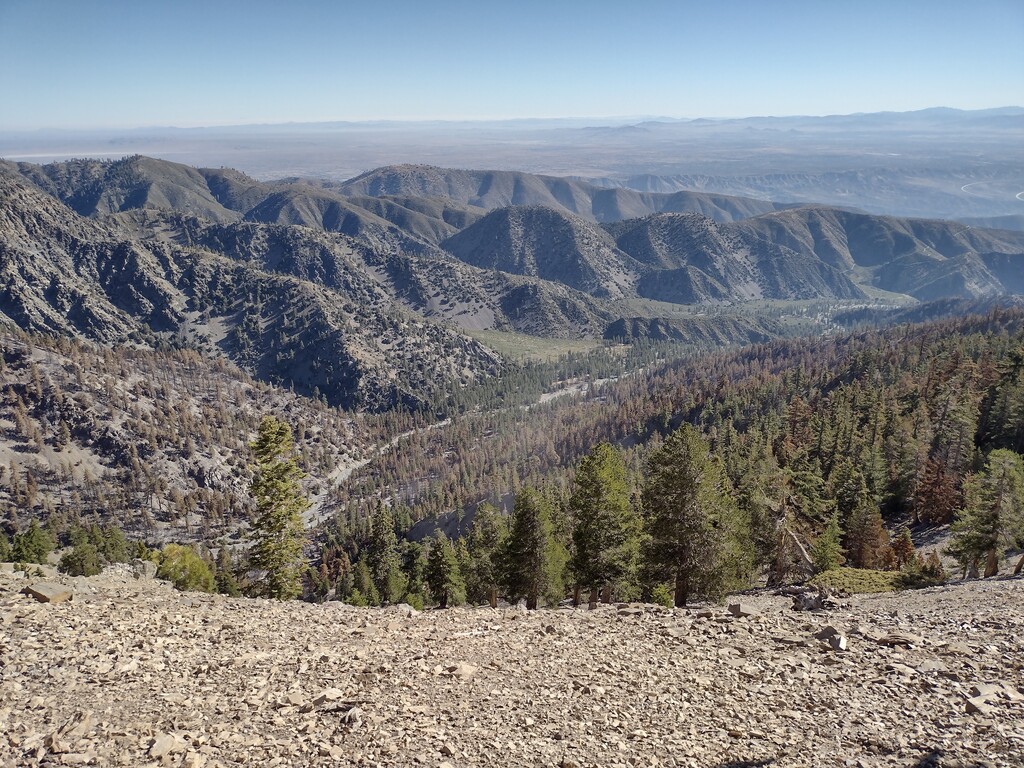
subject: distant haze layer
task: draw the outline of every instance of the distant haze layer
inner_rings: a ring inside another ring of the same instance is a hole
[[[74,157],[118,158],[137,153],[203,167],[234,167],[262,180],[302,177],[341,181],[376,167],[406,163],[477,169],[506,169],[585,178],[597,184],[661,192],[692,190],[745,196],[780,202],[819,202],[893,215],[962,218],[1010,217],[1024,214],[1024,109],[1014,107],[979,111],[932,109],[915,112],[816,117],[763,117],[723,120],[525,120],[494,122],[420,122],[318,123],[183,129],[142,129],[114,132],[0,132],[0,157],[42,163]]]

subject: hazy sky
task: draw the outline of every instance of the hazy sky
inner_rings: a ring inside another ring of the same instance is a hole
[[[1024,2],[1020,0],[678,0],[665,2],[577,0],[377,0],[0,0],[0,128],[185,126],[293,121],[641,115],[691,117],[843,113],[948,106],[966,109],[1024,104]]]

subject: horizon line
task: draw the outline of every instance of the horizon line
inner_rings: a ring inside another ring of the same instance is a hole
[[[467,118],[381,118],[263,121],[187,124],[165,124],[69,127],[65,126],[0,127],[0,133],[15,133],[133,131],[185,131],[242,128],[278,128],[339,125],[357,126],[362,125],[475,124],[548,122],[569,121],[611,121],[629,124],[656,122],[736,121],[762,119],[793,119],[804,118],[819,119],[881,115],[910,115],[924,112],[943,111],[965,113],[995,112],[1006,110],[1020,110],[1024,113],[1024,107],[1017,105],[1004,105],[972,109],[967,109],[938,105],[919,109],[842,112],[819,114],[757,114],[726,116],[702,116],[692,117],[649,114],[639,115],[571,115],[512,117]]]

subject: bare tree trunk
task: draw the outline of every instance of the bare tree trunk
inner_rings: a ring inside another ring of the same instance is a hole
[[[574,608],[579,606],[580,602],[581,587],[578,584],[574,586],[573,595],[573,599],[572,603]]]
[[[595,587],[593,587],[590,592],[589,598],[589,602],[588,606],[591,611],[597,608],[598,600],[598,589]]]
[[[786,535],[790,541],[794,544],[797,552],[803,565],[808,571],[813,573],[814,568],[812,560],[806,549],[793,531],[786,529]]]
[[[1024,555],[1018,562],[1014,570],[1014,575],[1020,575],[1024,569]]]
[[[602,602],[605,604],[610,604],[612,600],[612,588],[610,584],[606,584],[602,591]]]
[[[999,558],[996,549],[992,549],[988,551],[984,576],[986,578],[998,575],[999,565]]]
[[[489,598],[490,606],[493,610],[497,608],[497,590],[495,587],[491,587],[489,591]]]
[[[680,571],[677,573],[675,585],[674,603],[675,607],[685,607],[687,603],[689,592],[689,578]]]

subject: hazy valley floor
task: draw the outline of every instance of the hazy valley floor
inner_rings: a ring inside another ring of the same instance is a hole
[[[175,593],[164,583],[109,572],[93,579],[65,579],[76,592],[72,602],[42,604],[19,592],[32,580],[0,573],[0,765],[176,765],[585,766],[648,765],[719,766],[1020,766],[1024,750],[1024,579],[974,582],[904,594],[855,597],[826,614],[793,612],[786,597],[764,595],[748,599],[759,615],[736,619],[723,609],[670,611],[638,606],[522,613],[516,610],[466,609],[426,612],[261,601]],[[848,638],[848,650],[838,652],[814,636],[829,624]]]

